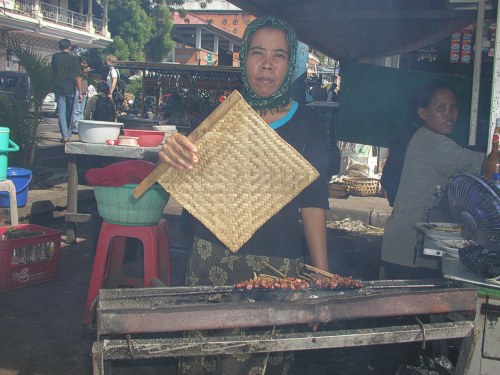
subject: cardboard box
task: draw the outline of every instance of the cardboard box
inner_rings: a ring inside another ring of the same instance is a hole
[[[9,230],[10,226],[0,227],[0,292],[4,292],[50,281],[55,280],[57,276],[61,239],[61,233],[57,230],[29,224],[24,224],[13,227],[16,229],[41,232],[41,234],[35,236],[12,239],[5,239],[5,233]]]

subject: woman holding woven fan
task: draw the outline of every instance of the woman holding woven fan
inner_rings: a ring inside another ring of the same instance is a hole
[[[296,277],[303,264],[300,218],[302,218],[304,232],[313,266],[328,271],[325,210],[329,208],[326,169],[326,146],[322,122],[313,111],[306,107],[300,107],[289,95],[290,82],[295,66],[297,43],[294,31],[284,20],[271,17],[262,17],[253,21],[246,29],[240,53],[243,83],[242,96],[270,127],[318,170],[320,177],[307,187],[294,199],[263,225],[236,253],[232,253],[202,224],[198,222],[187,271],[187,285],[231,285],[252,278],[255,273],[272,273],[265,265],[269,265],[290,277]],[[195,358],[181,362],[180,373],[199,374],[203,373],[224,374],[256,374],[287,373],[293,359],[293,353],[265,353],[250,356],[243,361],[235,356]],[[161,161],[177,169],[189,171],[198,161],[196,146],[185,136],[175,132],[163,146],[159,156]]]

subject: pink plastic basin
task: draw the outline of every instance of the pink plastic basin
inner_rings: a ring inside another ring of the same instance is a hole
[[[139,146],[144,147],[155,147],[161,144],[163,140],[165,135],[165,131],[160,131],[132,129],[123,129],[124,136],[139,137],[138,142]]]

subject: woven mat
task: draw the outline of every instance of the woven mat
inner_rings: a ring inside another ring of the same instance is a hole
[[[190,136],[198,148],[198,162],[190,172],[169,168],[159,180],[160,184],[185,208],[200,221],[223,243],[233,252],[239,250],[261,226],[319,176],[315,168],[308,162],[265,123],[259,115],[249,106],[238,92],[234,91]]]

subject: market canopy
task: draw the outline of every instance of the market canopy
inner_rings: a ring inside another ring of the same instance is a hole
[[[393,55],[409,52],[432,44],[448,37],[454,32],[474,22],[476,15],[476,9],[468,9],[463,0],[341,0],[227,0],[238,7],[256,16],[267,15],[277,16],[286,20],[292,25],[301,41],[333,58],[359,61],[364,58]]]

